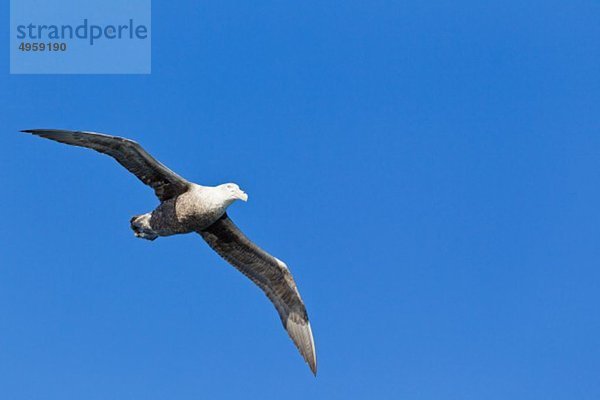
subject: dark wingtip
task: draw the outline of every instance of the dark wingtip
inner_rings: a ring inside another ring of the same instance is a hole
[[[34,134],[48,133],[61,132],[73,132],[71,131],[64,130],[58,129],[48,129],[39,128],[35,129],[28,129],[20,130],[20,132]]]

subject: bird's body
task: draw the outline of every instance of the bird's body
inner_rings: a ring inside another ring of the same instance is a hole
[[[316,374],[316,356],[313,336],[305,307],[292,276],[285,263],[267,253],[248,239],[231,220],[226,213],[227,208],[236,200],[246,201],[248,197],[234,182],[211,187],[192,183],[179,176],[156,160],[135,142],[124,138],[89,132],[48,129],[33,129],[25,132],[70,145],[89,148],[112,157],[144,183],[153,188],[160,202],[157,208],[151,212],[135,216],[129,221],[136,236],[148,240],[154,240],[158,237],[197,232],[207,242],[209,246],[251,280],[263,291],[275,306],[285,328],[314,374]]]
[[[223,216],[231,202],[228,197],[224,195],[220,187],[203,186],[196,184],[191,184],[188,190],[177,196],[161,202],[157,208],[151,212],[133,217],[131,221],[131,226],[137,236],[143,238],[152,240],[159,236],[167,236],[201,231],[207,228]]]

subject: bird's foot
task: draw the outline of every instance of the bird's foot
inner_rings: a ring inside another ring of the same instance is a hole
[[[136,231],[135,230],[134,235],[139,238],[148,240],[152,241],[156,239],[158,236],[158,235],[154,233],[149,233],[140,231]]]

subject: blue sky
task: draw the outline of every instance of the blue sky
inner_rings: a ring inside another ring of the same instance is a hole
[[[0,64],[0,122],[0,179],[3,185],[0,232],[0,394],[6,399],[217,399],[221,398],[356,399],[596,399],[600,397],[600,133],[600,51],[598,45],[600,7],[596,1],[507,1],[235,2],[185,1],[152,4],[152,74],[147,76],[8,75],[8,40]],[[108,157],[19,134],[17,130],[42,127],[93,130],[135,138],[160,160],[185,177],[205,185],[234,180],[251,195],[249,203],[233,205],[229,214],[251,238],[290,265],[309,311],[318,351],[319,375],[315,380],[284,332],[273,307],[255,287],[193,235],[144,241],[135,238],[129,228],[129,217],[153,209],[157,203],[151,192]],[[8,5],[0,8],[0,19],[8,21]],[[8,38],[7,23],[0,30]]]

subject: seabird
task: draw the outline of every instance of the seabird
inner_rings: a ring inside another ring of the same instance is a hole
[[[30,129],[23,132],[70,145],[89,148],[112,157],[145,184],[151,187],[160,201],[159,206],[151,212],[135,216],[129,221],[136,237],[154,241],[158,236],[167,236],[194,232],[199,234],[214,251],[254,282],[269,298],[277,310],[284,327],[314,374],[317,370],[315,346],[307,312],[293,278],[285,263],[265,251],[248,239],[227,215],[226,210],[235,200],[247,201],[248,195],[233,183],[227,183],[214,187],[195,184],[184,179],[156,160],[136,142],[128,139],[94,132],[47,129]]]

